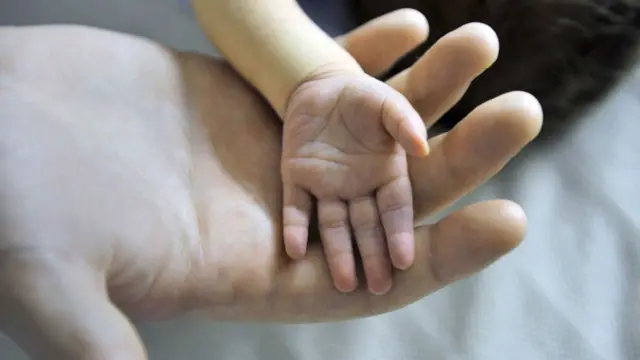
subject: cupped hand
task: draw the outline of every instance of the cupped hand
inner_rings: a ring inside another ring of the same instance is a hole
[[[280,126],[275,114],[226,64],[200,55],[174,53],[144,39],[71,25],[0,29],[0,219],[2,225],[0,245],[0,325],[33,359],[145,359],[145,352],[129,319],[155,320],[194,310],[204,310],[213,320],[292,322],[328,321],[372,315],[403,307],[459,278],[474,273],[512,249],[522,239],[526,218],[517,205],[502,201],[482,203],[460,210],[434,225],[416,227],[416,259],[409,271],[394,273],[394,286],[385,296],[372,296],[365,288],[346,295],[335,290],[317,236],[313,235],[304,260],[291,262],[284,252],[281,227]],[[441,209],[492,176],[538,133],[541,119],[540,107],[530,95],[511,92],[480,106],[452,131],[432,139],[429,158],[408,160],[417,219]],[[496,55],[495,35],[484,27],[476,25],[460,29],[406,73],[390,82],[411,101],[427,123],[438,114],[428,104],[436,97],[453,104],[452,89],[462,89],[470,78],[429,78],[434,66],[449,70],[450,58],[465,57],[464,63],[453,61],[451,73],[480,73]],[[383,70],[411,46],[405,39],[423,37],[427,26],[414,12],[398,12],[340,39],[371,74]]]

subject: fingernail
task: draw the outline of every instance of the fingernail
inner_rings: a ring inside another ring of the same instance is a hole
[[[420,143],[420,156],[425,156],[429,154],[430,150],[427,139],[427,132],[426,128],[423,124],[413,123],[413,130],[415,134],[418,134],[418,138]]]
[[[422,148],[423,146],[422,152],[422,156],[426,156],[429,155],[430,151],[430,147],[427,140],[425,139],[423,139],[422,142]]]
[[[365,275],[366,275],[368,288],[371,293],[375,295],[384,295],[390,290],[392,286],[391,270],[388,260],[380,259],[375,260],[370,258],[364,261]]]

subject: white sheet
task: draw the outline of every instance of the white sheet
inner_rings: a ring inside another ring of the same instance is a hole
[[[327,359],[484,360],[521,359],[640,360],[640,118],[640,66],[626,84],[594,111],[561,144],[537,153],[527,153],[518,164],[463,202],[499,196],[516,200],[524,206],[530,219],[530,231],[524,244],[513,253],[481,274],[457,284],[401,311],[373,318],[338,324],[295,326],[278,326],[239,324],[212,324],[202,320],[185,318],[166,323],[139,326],[152,360],[187,359],[245,360],[258,359],[304,360]],[[182,49],[210,50],[189,15],[181,10],[176,0],[23,0],[0,6],[0,24],[17,24],[72,21],[141,34]],[[10,360],[24,359],[10,343],[0,339],[0,358]],[[145,3],[155,16],[142,16]]]

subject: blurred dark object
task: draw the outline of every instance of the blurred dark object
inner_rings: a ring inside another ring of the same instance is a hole
[[[341,35],[356,27],[358,23],[354,8],[355,8],[353,0],[298,0],[298,2],[308,15],[326,32],[333,36]]]
[[[497,33],[501,41],[500,56],[495,65],[473,83],[465,97],[438,123],[449,129],[476,106],[489,99],[506,92],[516,90],[528,91],[537,97],[543,105],[545,120],[540,140],[556,139],[574,123],[581,113],[606,95],[613,86],[627,74],[629,68],[637,57],[640,40],[640,0],[353,0],[360,23],[400,8],[414,8],[425,14],[430,24],[430,36],[427,42],[398,62],[387,76],[391,76],[408,67],[436,41],[445,34],[464,24],[471,22],[480,22],[490,25]]]

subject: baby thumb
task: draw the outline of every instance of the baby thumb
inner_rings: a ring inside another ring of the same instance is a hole
[[[104,282],[104,278],[86,265],[71,265],[65,262],[47,260],[38,262],[19,260],[6,261],[3,259],[0,263],[0,329],[6,332],[26,353],[32,360],[143,360],[147,359],[144,348],[134,328],[128,320],[109,300]]]

